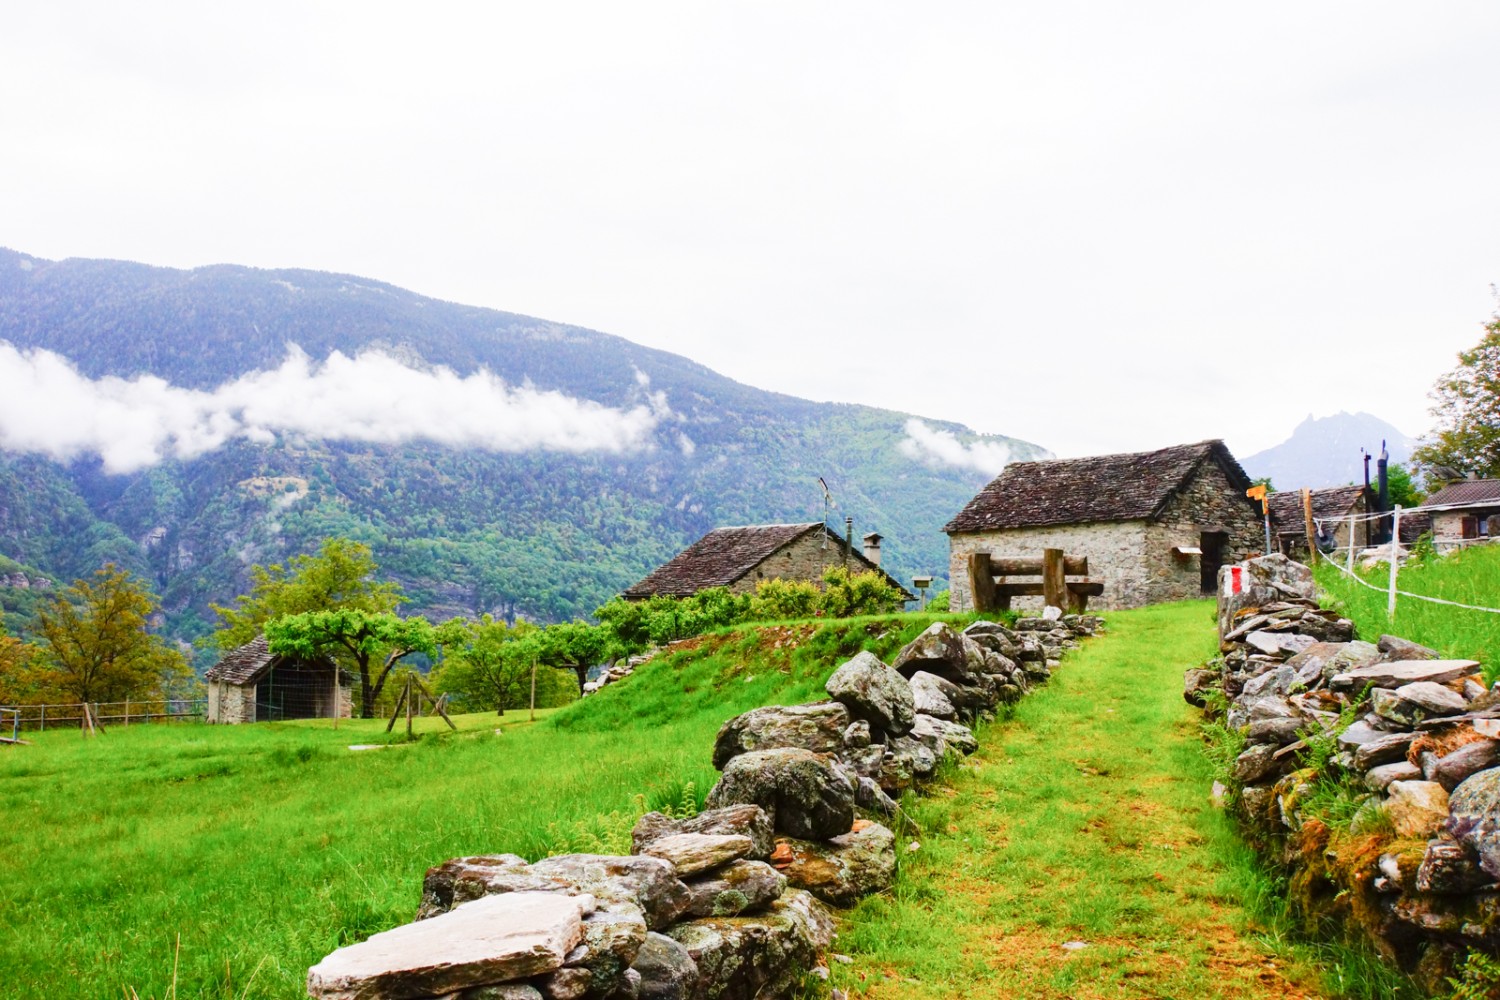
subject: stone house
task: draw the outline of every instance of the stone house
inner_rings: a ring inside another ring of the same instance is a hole
[[[351,677],[326,656],[308,660],[270,653],[265,636],[259,637],[228,653],[206,672],[208,722],[229,724],[311,718],[349,717],[351,713]]]
[[[1339,548],[1347,548],[1350,543],[1350,527],[1347,521],[1351,514],[1357,518],[1354,527],[1354,546],[1363,548],[1370,544],[1372,522],[1361,519],[1363,515],[1376,509],[1371,492],[1361,484],[1310,490],[1314,522],[1322,522],[1323,531],[1333,534]],[[1273,549],[1300,561],[1307,559],[1304,508],[1300,489],[1270,493],[1268,500],[1273,529]]]
[[[865,535],[865,552],[857,551],[822,522],[726,527],[714,529],[621,594],[628,600],[642,600],[659,595],[686,597],[708,588],[723,587],[735,594],[752,594],[760,580],[787,579],[820,583],[825,570],[847,565],[851,572],[879,571],[908,601],[916,598],[880,567],[880,535]]]
[[[1453,509],[1431,511],[1432,527],[1435,545],[1442,548],[1480,541],[1492,541],[1500,536],[1500,479],[1469,479],[1450,484],[1428,497],[1423,507],[1449,507]]]
[[[1261,552],[1264,546],[1260,505],[1245,495],[1252,482],[1221,440],[1214,440],[1146,452],[1011,464],[985,487],[944,529],[949,536],[952,608],[973,608],[967,569],[970,554],[989,551],[993,558],[1037,558],[1045,548],[1060,548],[1068,555],[1088,558],[1090,580],[1104,584],[1103,594],[1091,606],[1121,609],[1215,593],[1219,567]]]

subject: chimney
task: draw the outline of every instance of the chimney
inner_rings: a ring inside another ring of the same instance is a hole
[[[1382,449],[1377,464],[1378,488],[1377,502],[1379,511],[1385,513],[1391,510],[1389,495],[1388,472],[1388,454],[1385,440],[1382,440]],[[1390,542],[1391,523],[1381,518],[1381,543]]]
[[[844,550],[843,555],[843,566],[847,571],[849,563],[849,555],[852,550],[852,530],[853,526],[852,517],[846,517],[846,533]]]
[[[881,564],[881,548],[882,536],[874,531],[863,536],[863,551],[866,559],[878,568]]]

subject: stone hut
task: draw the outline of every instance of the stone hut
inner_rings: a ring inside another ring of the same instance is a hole
[[[878,562],[879,536],[866,536],[874,559],[854,549],[822,522],[726,527],[714,529],[621,594],[628,600],[643,600],[659,595],[686,597],[708,588],[723,587],[735,594],[751,594],[761,580],[780,578],[820,583],[825,570],[847,564],[851,572],[879,571],[908,601],[916,598],[881,568]]]
[[[967,572],[969,555],[987,551],[995,558],[1040,557],[1044,548],[1062,548],[1067,556],[1084,556],[1089,562],[1089,580],[1105,584],[1096,606],[1118,609],[1215,593],[1219,567],[1260,553],[1264,544],[1260,505],[1245,495],[1252,482],[1221,440],[1213,440],[1147,452],[1011,464],[944,527],[949,536],[952,606],[955,610],[973,608]]]
[[[205,673],[207,688],[207,721],[228,724],[311,718],[349,717],[351,710],[351,677],[328,658],[304,659],[270,653],[266,637],[261,636],[228,653]]]
[[[1371,522],[1361,519],[1364,514],[1375,510],[1372,494],[1363,485],[1345,486],[1310,490],[1314,520],[1323,522],[1323,530],[1333,534],[1339,547],[1346,548],[1350,543],[1350,527],[1347,520],[1352,513],[1357,519],[1354,526],[1354,545],[1360,549],[1369,544]],[[1299,561],[1307,560],[1304,508],[1300,489],[1270,493],[1268,500],[1273,528],[1273,549]]]
[[[1431,514],[1434,542],[1440,549],[1480,541],[1492,541],[1500,537],[1500,479],[1469,479],[1450,484],[1428,497],[1423,507],[1452,507],[1447,510],[1433,510]]]

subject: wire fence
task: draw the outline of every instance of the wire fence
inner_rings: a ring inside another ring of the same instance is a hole
[[[119,702],[76,703],[0,706],[4,724],[15,733],[23,730],[41,732],[51,728],[86,728],[91,716],[94,726],[124,726],[202,720],[207,700],[168,699],[164,700],[130,700]]]

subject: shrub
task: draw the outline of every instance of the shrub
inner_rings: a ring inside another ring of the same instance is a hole
[[[840,566],[826,571],[823,578],[825,586],[821,601],[821,609],[826,617],[839,618],[892,613],[903,609],[904,599],[900,591],[890,585],[884,574],[873,571],[851,573]]]
[[[752,620],[765,621],[810,618],[819,610],[822,594],[816,585],[808,581],[780,579],[767,579],[759,582],[751,602],[750,615]]]

